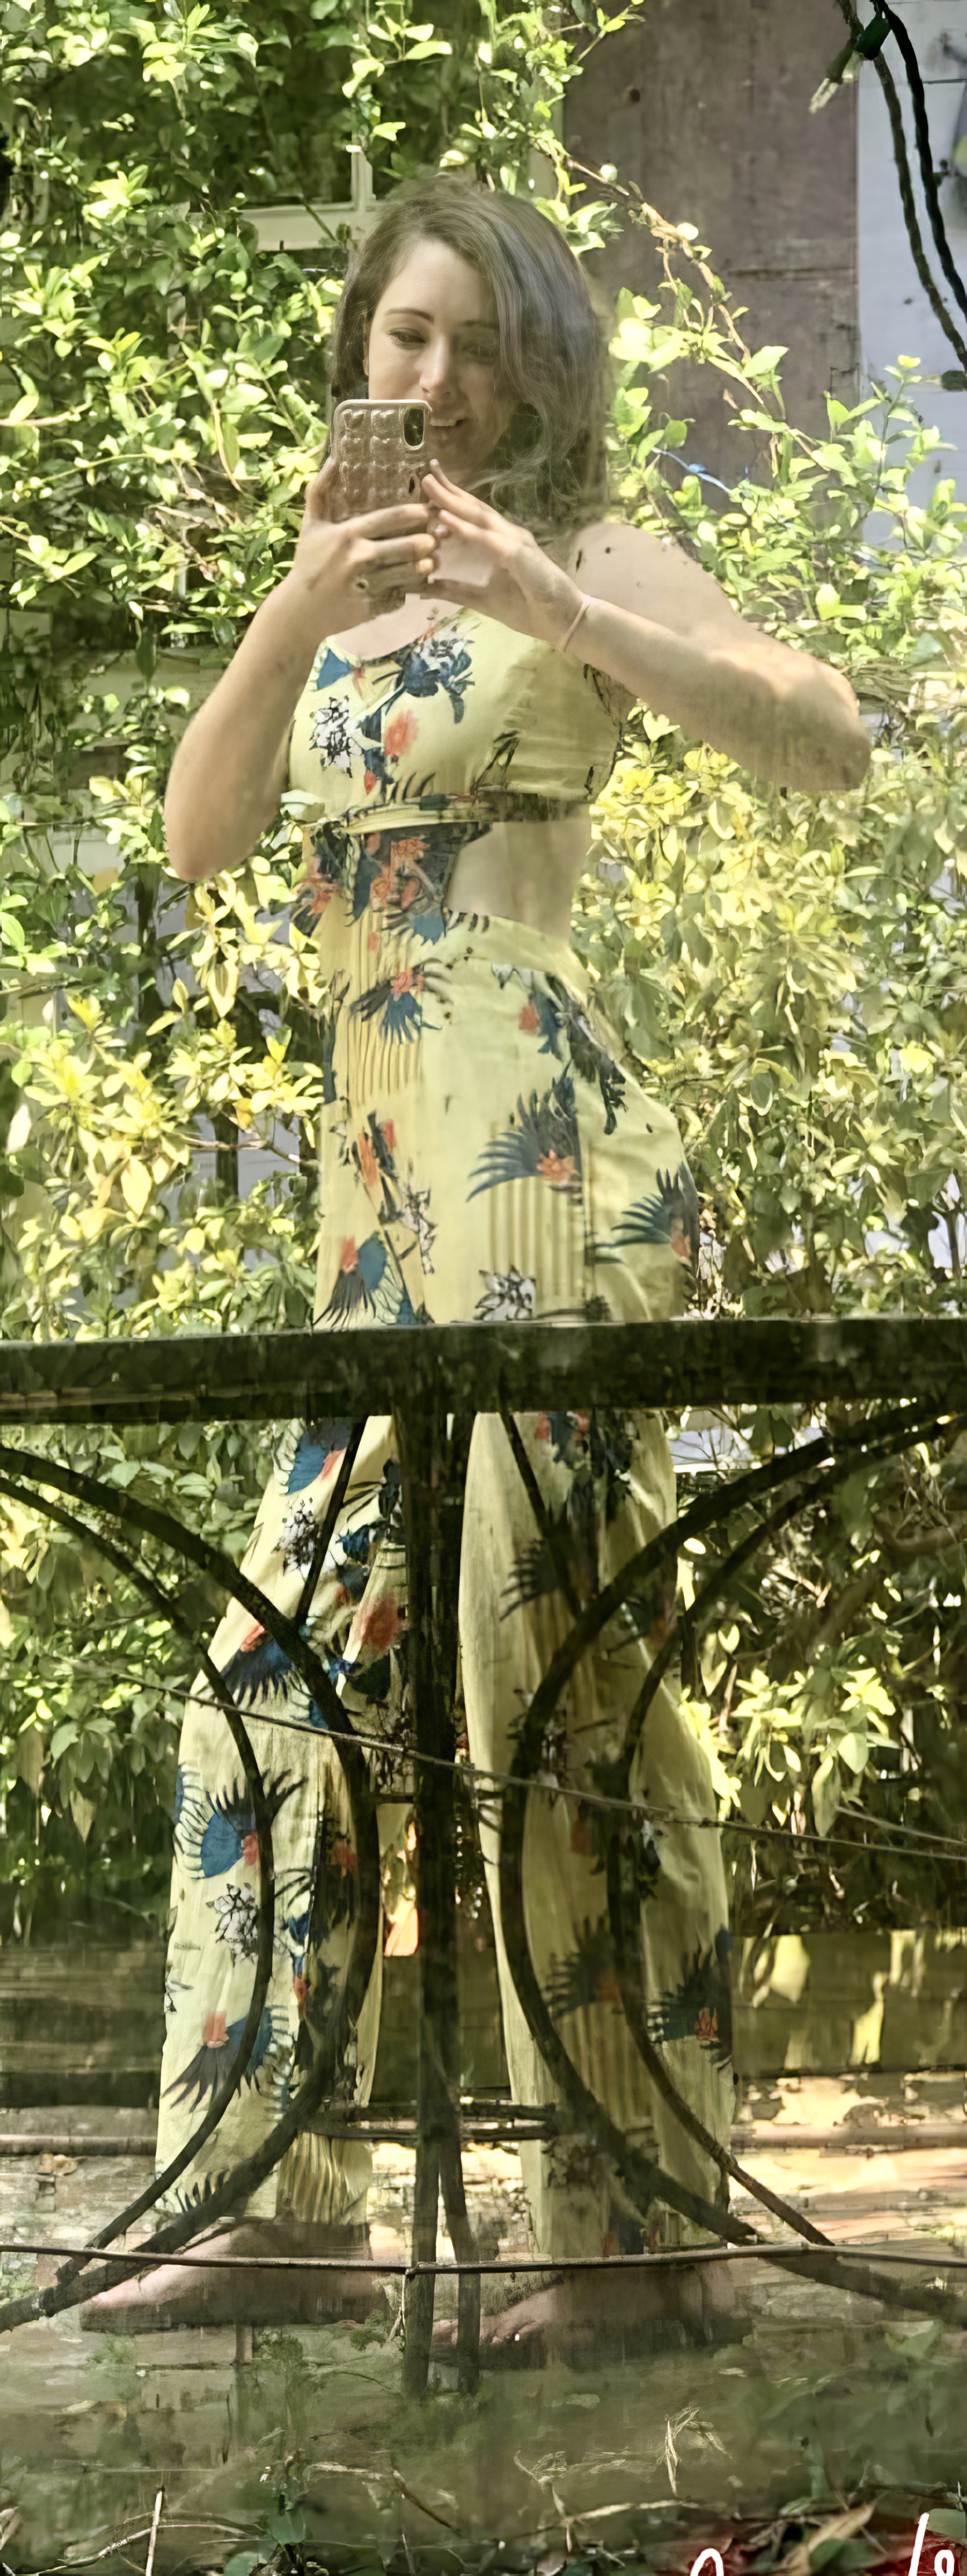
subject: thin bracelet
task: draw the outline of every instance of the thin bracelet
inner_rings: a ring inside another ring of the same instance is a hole
[[[580,606],[558,649],[563,653],[566,649],[578,625],[591,603],[588,596],[582,595]]]

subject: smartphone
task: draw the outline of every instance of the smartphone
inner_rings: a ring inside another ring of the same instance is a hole
[[[429,469],[428,434],[430,406],[422,402],[361,399],[341,401],[334,410],[331,433],[331,451],[339,467],[341,491],[349,516],[396,506],[422,498],[422,474]],[[381,608],[394,609],[402,606],[407,592],[404,587],[382,595]]]
[[[431,464],[426,440],[430,411],[428,403],[361,399],[339,402],[332,417],[331,450],[338,463],[343,494],[352,515],[375,509],[396,506],[421,497],[421,477]]]

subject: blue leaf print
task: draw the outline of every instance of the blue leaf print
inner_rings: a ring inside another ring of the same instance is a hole
[[[620,1246],[669,1244],[681,1259],[696,1263],[699,1249],[699,1207],[694,1182],[686,1164],[681,1163],[674,1174],[657,1171],[658,1192],[627,1207],[614,1228],[611,1243],[596,1248],[599,1260],[620,1259]]]
[[[354,874],[352,892],[352,918],[356,923],[370,907],[372,885],[386,863],[380,852],[372,853],[360,848]]]
[[[350,662],[327,645],[324,655],[317,668],[315,686],[319,690],[344,677],[354,668]]]
[[[343,1455],[353,1426],[348,1421],[332,1419],[305,1424],[301,1430],[294,1458],[286,1480],[286,1492],[296,1494],[305,1490],[317,1480],[334,1458]]]
[[[227,2025],[223,2012],[212,2012],[206,2019],[201,2047],[179,2077],[165,2088],[166,2094],[178,2101],[192,2101],[196,2107],[207,2095],[212,2096],[227,2076],[238,2054],[247,2015]],[[273,2011],[267,2006],[263,2012],[244,2079],[248,2084],[257,2086],[258,2072],[273,2044]]]
[[[541,1178],[573,1197],[580,1197],[582,1162],[573,1081],[565,1071],[539,1099],[535,1091],[527,1104],[518,1097],[517,1114],[504,1134],[484,1149],[475,1166],[476,1186],[467,1193],[469,1199],[506,1181],[522,1178]]]
[[[207,1879],[221,1876],[241,1862],[252,1869],[258,1865],[258,1851],[254,1812],[245,1783],[237,1779],[230,1788],[217,1794],[209,1789],[205,1793],[208,1815],[200,1804],[182,1817],[178,1844],[191,1877]],[[284,1774],[266,1783],[267,1806],[273,1822],[284,1801],[293,1795],[297,1784]]]
[[[392,978],[381,979],[351,1004],[351,1015],[365,1021],[379,1016],[386,1037],[398,1042],[411,1042],[420,1035],[423,1025],[423,1001],[424,978],[421,969],[404,971]]]
[[[201,1876],[207,1879],[222,1875],[234,1867],[243,1857],[245,1841],[254,1839],[254,1817],[249,1810],[245,1820],[246,1830],[244,1836],[238,1825],[230,1816],[217,1812],[213,1813],[201,1839],[199,1854]]]
[[[412,938],[434,945],[447,935],[447,926],[440,911],[429,907],[423,912],[415,904],[398,926],[407,931]],[[394,916],[391,926],[395,929],[397,924]]]
[[[328,1323],[337,1328],[347,1324],[360,1312],[373,1315],[378,1323],[392,1324],[395,1320],[399,1299],[399,1282],[386,1245],[378,1233],[373,1232],[358,1247],[352,1238],[347,1238],[342,1246],[339,1270],[327,1305],[318,1319],[319,1324]]]

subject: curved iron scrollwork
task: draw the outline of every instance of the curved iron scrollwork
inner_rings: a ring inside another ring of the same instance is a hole
[[[225,2176],[197,2210],[182,2213],[147,2241],[141,2252],[175,2252],[266,2178],[336,2084],[372,1972],[380,1921],[380,1867],[376,1811],[367,1765],[350,1720],[319,1658],[290,1620],[225,1555],[166,1514],[86,1474],[30,1452],[1,1447],[0,1464],[5,1489],[24,1499],[23,1484],[51,1485],[108,1514],[119,1516],[214,1577],[221,1588],[242,1602],[282,1646],[323,1707],[346,1781],[357,1853],[358,1899],[345,1975],[318,2035],[315,2063],[290,2105],[260,2147]],[[230,1727],[252,1791],[257,1787],[261,1817],[260,1943],[255,1986],[246,2021],[247,2046],[243,2063],[233,2068],[240,2082],[252,2054],[268,1977],[255,2013],[266,1935],[269,1963],[274,1926],[274,1874],[270,1821],[263,1785],[248,1738],[210,1658],[201,1663]],[[79,2283],[80,2259],[74,2259],[51,2288],[0,2306],[0,2330],[59,2311],[138,2271],[137,2259],[117,2259]],[[167,2171],[91,2244],[93,2257],[158,2201],[216,2125],[211,2106],[206,2120]],[[87,1529],[84,1534],[118,1565],[182,1633],[188,1633],[170,1598],[141,1567],[101,1533]],[[226,2084],[217,2114],[220,2119],[238,2084]],[[339,1503],[334,1492],[326,1518],[334,1525]],[[41,1498],[38,1506],[55,1519],[64,1515]]]
[[[517,1753],[502,1804],[499,1875],[503,1935],[516,1991],[529,2028],[572,2117],[608,2154],[642,2220],[656,2197],[729,2243],[757,2242],[766,2261],[773,2248],[753,2228],[692,2193],[623,2138],[583,2080],[555,2027],[530,1954],[523,1894],[523,1848],[527,1805],[550,1718],[580,1657],[643,1583],[678,1551],[686,1537],[720,1524],[785,1480],[799,1487],[736,1545],[702,1588],[685,1620],[673,1617],[631,1712],[613,1791],[616,1806],[632,1808],[631,1774],[649,1708],[687,1628],[696,1634],[715,1615],[737,1574],[755,1552],[839,1479],[855,1471],[857,1449],[870,1465],[939,1427],[962,1429],[967,1416],[938,1416],[909,1406],[882,1413],[862,1431],[814,1441],[734,1480],[725,1490],[704,1498],[628,1560],[611,1584],[580,1611],[535,1693],[520,1726]],[[611,1836],[607,1869],[609,1920],[623,2010],[648,2075],[684,2129],[721,2171],[740,2184],[808,2243],[828,2250],[828,2259],[803,2261],[804,2274],[902,2308],[910,2304],[967,2323],[967,2307],[948,2292],[918,2288],[913,2299],[896,2282],[837,2257],[830,2240],[796,2209],[752,2175],[718,2142],[682,2097],[649,2034],[644,2013],[639,1893],[618,1835]],[[504,1426],[533,1505],[532,1478],[523,1471],[520,1438],[504,1412]],[[785,2268],[799,2269],[784,2251]]]
[[[724,1556],[684,1616],[672,1615],[631,1714],[613,1787],[616,1806],[633,1816],[632,1774],[653,1698],[684,1636],[702,1632],[751,1556],[846,1475],[939,1429],[962,1429],[967,1417],[938,1412],[935,1398],[880,1411],[854,1428],[823,1433],[697,1498],[676,1522],[634,1553],[611,1583],[582,1604],[571,1570],[561,1569],[561,1593],[573,1619],[526,1711],[502,1800],[499,1875],[503,1933],[518,1998],[559,2100],[547,2114],[547,2136],[583,2130],[601,2150],[641,2220],[658,2199],[726,2244],[749,2246],[814,2280],[964,2323],[967,2309],[952,2293],[919,2285],[910,2289],[837,2252],[812,2222],[747,2173],[683,2100],[648,2030],[643,2004],[640,1902],[620,1833],[612,1835],[607,1868],[609,1922],[623,2009],[646,2071],[674,2116],[722,2173],[737,2181],[809,2245],[800,2258],[682,2183],[624,2137],[579,2073],[554,2023],[530,1954],[523,1901],[523,1829],[548,1723],[576,1664],[649,1579],[671,1564],[685,1542],[775,1500]],[[138,2270],[145,2254],[173,2254],[256,2188],[344,2079],[347,2046],[370,1982],[380,1925],[380,1861],[376,1803],[366,1751],[304,1627],[344,1500],[364,1425],[357,1423],[347,1444],[293,1620],[223,1553],[160,1509],[49,1457],[0,1445],[0,1493],[33,1505],[95,1545],[189,1644],[195,1641],[176,1601],[144,1563],[49,1493],[123,1521],[160,1547],[198,1567],[258,1620],[313,1691],[343,1770],[358,1858],[358,1900],[344,1976],[319,2035],[312,2070],[262,2145],[219,2181],[200,2207],[178,2214],[135,2251],[93,2269],[94,2259],[160,2200],[216,2128],[250,2064],[271,1975],[274,1923],[272,1816],[251,1741],[209,1653],[198,1659],[240,1757],[256,1820],[260,1870],[257,1957],[250,2004],[234,2064],[194,2135],[162,2175],[62,2269],[53,2288],[0,2305],[0,2330],[57,2311]],[[419,1853],[421,2007],[414,2266],[434,2262],[439,2188],[458,2267],[477,2261],[463,2185],[458,2092],[452,1794],[429,1796],[427,1779],[454,1781],[460,1521],[473,1415],[469,1409],[448,1423],[444,1384],[394,1415],[403,1482],[413,1655],[415,1805]],[[425,2388],[433,2317],[433,2279],[414,2272],[408,2306],[405,2370],[411,2394]],[[480,2305],[480,2266],[460,2276],[457,2353],[461,2388],[475,2385]],[[541,1530],[544,1507],[513,1415],[502,1401],[500,1417]]]
[[[274,1863],[270,1812],[263,1779],[246,1729],[226,1691],[222,1676],[206,1652],[199,1661],[230,1731],[241,1761],[255,1821],[260,1873],[256,1958],[252,1993],[237,2052],[231,2068],[195,2132],[153,2185],[120,2213],[92,2241],[92,2251],[103,2249],[136,2222],[175,2182],[218,2125],[244,2079],[257,2038],[271,1975],[275,1921]],[[46,1517],[97,1547],[113,1565],[130,1579],[168,1622],[193,1644],[190,1627],[172,1600],[123,1549],[63,1507],[48,1500],[41,1505]],[[37,1507],[37,1499],[8,1475],[0,1475],[0,1494]],[[67,2286],[80,2270],[78,2259],[61,2268],[57,2284]],[[0,2306],[0,2327],[6,2320],[6,2310]],[[87,2283],[79,2295],[88,2296]]]

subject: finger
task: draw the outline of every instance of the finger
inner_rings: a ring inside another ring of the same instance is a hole
[[[364,550],[362,562],[367,578],[388,569],[410,566],[414,560],[424,560],[436,564],[436,547],[429,531],[421,531],[412,535],[371,542]]]
[[[430,570],[429,563],[422,559],[405,559],[364,575],[367,589],[370,595],[375,597],[398,588],[402,583],[408,589],[424,586],[428,579]]]
[[[469,509],[473,506],[472,497],[440,474],[428,470],[421,479],[424,491],[428,490],[434,495],[434,506],[447,506],[451,507],[465,506]]]
[[[335,458],[328,457],[318,472],[308,481],[305,491],[305,506],[308,515],[325,515],[323,505],[331,491],[334,480],[338,474],[338,467]]]
[[[405,558],[397,562],[366,573],[360,577],[365,581],[367,592],[374,598],[381,598],[402,586],[407,592],[417,589],[425,589],[428,585],[432,567],[428,558]]]
[[[481,500],[447,478],[434,459],[432,470],[422,476],[423,487],[436,485],[441,506],[457,509],[468,522],[481,526],[498,516]]]
[[[420,500],[376,509],[358,514],[355,523],[361,535],[371,540],[406,535],[413,531],[422,532],[428,528],[431,514],[428,505]]]

